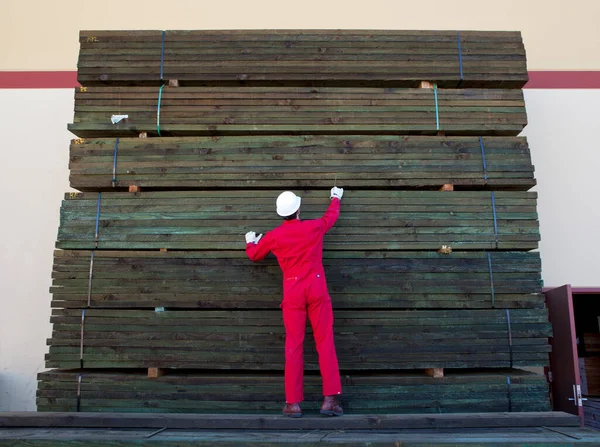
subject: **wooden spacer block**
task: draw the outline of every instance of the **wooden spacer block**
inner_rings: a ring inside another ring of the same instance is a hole
[[[138,138],[147,138],[148,136],[147,132],[140,132],[138,136],[140,137]]]
[[[168,370],[161,368],[155,368],[151,367],[153,368],[148,368],[148,378],[151,379],[155,379],[160,377],[166,374]]]
[[[438,131],[437,134],[437,136],[445,137],[446,136],[446,132],[444,131]]]
[[[452,253],[452,249],[451,247],[446,245],[442,245],[442,246],[438,251],[438,253],[443,254],[450,254]]]
[[[179,87],[179,84],[178,79],[169,79],[168,84],[169,87]]]
[[[160,248],[160,252],[166,252],[169,250],[166,248]]]
[[[432,82],[428,81],[421,81],[419,88],[425,88],[430,89],[434,88],[434,86]]]
[[[440,189],[440,191],[454,191],[454,187],[453,184],[444,184]]]
[[[132,193],[139,193],[141,190],[139,186],[137,185],[130,185],[129,188],[129,192]]]
[[[429,369],[425,369],[425,374],[429,376],[435,378],[443,378],[444,376],[444,368],[427,368]]]

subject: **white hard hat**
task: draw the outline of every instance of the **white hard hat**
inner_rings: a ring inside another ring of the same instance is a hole
[[[300,207],[301,202],[301,198],[290,191],[285,191],[279,195],[276,201],[277,214],[282,217],[292,216]]]

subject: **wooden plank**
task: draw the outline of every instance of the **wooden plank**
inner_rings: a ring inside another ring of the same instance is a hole
[[[224,373],[220,374],[184,373],[174,371],[168,376],[149,381],[139,372],[76,372],[50,371],[39,375],[38,403],[44,410],[67,408],[73,411],[79,401],[80,411],[125,412],[139,407],[139,412],[149,411],[239,414],[240,410],[249,413],[279,412],[283,395],[281,387],[282,377],[272,374]],[[464,373],[451,372],[442,378],[431,378],[417,373],[345,374],[343,378],[343,403],[346,414],[383,413],[387,416],[400,413],[490,412],[499,409],[516,412],[549,410],[548,386],[543,376],[516,370],[497,370],[493,371],[471,371]],[[305,382],[306,401],[304,408],[310,411],[321,399],[321,382],[318,374],[307,374]]]
[[[82,190],[92,190],[129,187],[138,188],[192,187],[201,188],[225,186],[251,188],[277,187],[288,189],[300,186],[322,187],[329,186],[334,177],[345,183],[346,187],[401,187],[435,188],[447,183],[463,188],[528,189],[535,184],[529,149],[525,138],[475,137],[459,137],[339,136],[284,136],[275,137],[237,137],[155,138],[148,140],[133,138],[109,139],[74,140],[70,148],[71,187]]]
[[[526,250],[536,248],[539,238],[535,193],[517,192],[456,192],[452,194],[436,191],[354,191],[348,190],[345,195],[340,218],[325,240],[325,248],[329,250],[410,250],[437,249],[442,245],[450,245],[454,250],[513,249]],[[57,248],[70,249],[141,249],[232,250],[245,248],[240,238],[250,227],[262,233],[281,224],[273,211],[274,199],[280,191],[184,191],[186,192],[139,193],[134,196],[126,193],[84,194],[69,195],[63,200]],[[303,199],[303,217],[320,217],[325,210],[329,201],[327,193],[314,190],[299,192]],[[96,218],[100,229],[96,237]]]
[[[281,274],[275,259],[269,259],[257,264],[249,261],[243,251],[231,252],[143,252],[95,251],[91,284],[89,278],[92,251],[68,251],[56,250],[53,269],[53,307],[84,308],[88,305],[95,308],[159,308],[250,309],[271,308],[282,299]],[[492,308],[544,308],[541,294],[541,263],[538,253],[504,252],[485,253],[456,251],[449,255],[425,252],[333,252],[325,251],[324,265],[333,306],[337,309]],[[490,265],[494,284],[493,294],[490,276]],[[260,277],[260,288],[255,282]],[[239,290],[245,290],[242,299]]]
[[[169,136],[195,135],[336,134],[437,134],[440,130],[449,135],[517,135],[527,123],[522,92],[518,90],[496,89],[439,89],[434,92],[428,89],[334,88],[266,87],[225,89],[218,87],[165,87],[161,92],[160,131]],[[75,118],[69,129],[79,137],[110,136],[124,136],[146,132],[150,135],[158,135],[157,106],[159,89],[146,87],[84,87],[75,92]],[[126,114],[129,118],[116,124],[111,123],[112,114]]]
[[[339,30],[334,34],[326,30],[244,31],[137,31],[117,32],[88,30],[81,32],[78,79],[82,85],[133,84],[160,85],[163,79],[177,79],[185,85],[264,85],[276,83],[280,85],[322,85],[355,86],[374,85],[387,87],[414,86],[422,79],[434,80],[442,87],[504,87],[521,88],[527,81],[526,57],[520,33],[456,31],[378,31]]]
[[[201,416],[187,414],[152,414],[100,413],[20,412],[0,413],[0,427],[5,428],[27,427],[32,428],[58,427],[73,428],[142,428],[157,429],[166,427],[170,429],[246,429],[261,430],[288,429],[295,430],[309,424],[296,425],[300,422],[273,415],[235,415],[229,416],[205,414]],[[347,415],[343,418],[306,417],[305,420],[315,424],[313,429],[347,430],[428,429],[464,429],[534,427],[542,426],[575,428],[579,426],[579,418],[563,412],[543,412],[507,413],[503,412],[460,414],[401,415]]]
[[[82,309],[54,309],[52,313],[53,332],[47,362],[48,367],[70,368],[81,361],[81,326],[84,328],[83,361],[84,367],[165,367],[215,369],[280,370],[283,366],[282,338],[284,333],[280,310],[217,311],[213,310],[185,311],[163,311],[87,309],[82,323]],[[544,366],[548,364],[548,338],[551,334],[546,309],[480,310],[460,310],[438,311],[337,311],[334,331],[340,368],[350,370],[501,367],[516,366]],[[309,329],[306,344],[306,369],[317,370],[316,353]]]

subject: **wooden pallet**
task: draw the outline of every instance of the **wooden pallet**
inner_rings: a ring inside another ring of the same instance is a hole
[[[528,80],[525,52],[520,32],[456,31],[328,30],[162,31],[99,31],[80,31],[80,50],[78,64],[78,81],[83,85],[124,85],[133,84],[159,85],[169,79],[177,79],[184,85],[346,85],[414,86],[422,79],[436,81],[445,87],[474,86],[521,88]]]
[[[57,249],[156,249],[160,248],[192,250],[242,250],[246,247],[243,235],[250,230],[262,233],[282,224],[275,212],[275,199],[281,190],[273,191],[193,191],[125,193],[68,193],[62,205]],[[538,248],[539,226],[536,209],[536,193],[529,192],[399,191],[362,191],[346,190],[339,220],[325,238],[325,250],[437,250],[444,244],[460,250],[527,250]],[[299,191],[303,199],[301,211],[303,218],[321,218],[329,203],[329,191]]]
[[[517,89],[418,89],[263,87],[238,87],[234,89],[223,87],[167,87],[161,89],[152,87],[83,87],[76,90],[74,122],[68,126],[71,132],[81,138],[96,137],[136,136],[145,131],[149,136],[256,135],[290,134],[389,135],[416,134],[437,135],[441,130],[448,135],[492,135],[517,136],[527,123],[523,93]],[[115,124],[111,122],[112,115],[125,115],[128,117]]]
[[[168,188],[264,188],[331,187],[335,180],[349,188],[396,188],[401,187],[424,188],[436,188],[449,183],[461,188],[528,189],[535,185],[529,149],[525,138],[493,137],[408,137],[376,135],[372,136],[280,136],[156,138],[144,139],[134,138],[74,140],[70,147],[70,186],[79,190],[105,190],[111,188],[126,188],[132,185],[155,189]]]

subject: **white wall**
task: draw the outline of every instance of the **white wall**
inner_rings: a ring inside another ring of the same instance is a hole
[[[523,132],[528,138],[536,171],[541,238],[540,249],[542,261],[542,276],[546,286],[553,287],[569,283],[576,287],[600,287],[600,263],[597,258],[600,245],[600,202],[597,183],[600,178],[600,145],[598,139],[600,128],[600,114],[597,106],[600,100],[600,90],[524,90],[529,123]]]
[[[63,193],[68,190],[68,146],[71,135],[66,128],[73,115],[73,90],[0,90],[0,134],[2,138],[0,153],[0,200],[2,217],[0,226],[0,411],[35,410],[36,373],[44,368],[45,339],[50,336],[50,295],[48,290],[51,283],[52,258],[59,220],[59,210]]]

